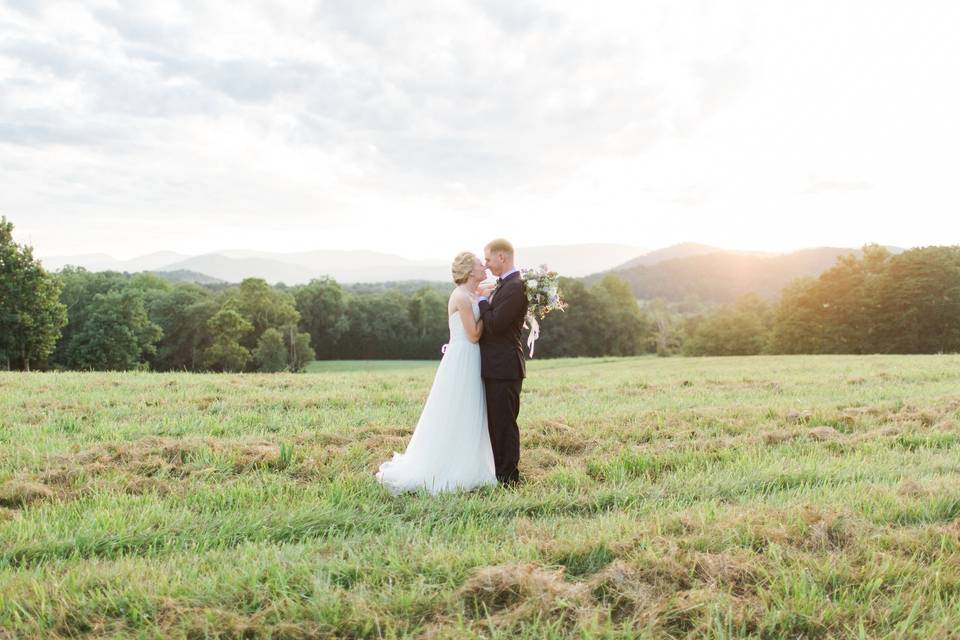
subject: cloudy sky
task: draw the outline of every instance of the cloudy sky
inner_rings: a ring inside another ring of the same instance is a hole
[[[960,2],[816,0],[614,2],[428,1],[206,2],[56,2],[0,0],[0,212],[15,222],[17,239],[31,243],[39,255],[105,252],[121,259],[161,249],[195,253],[231,248],[292,250],[359,247],[433,259],[503,234],[522,245],[616,241],[653,248],[689,239],[734,248],[783,250],[814,245],[859,246],[868,242],[909,246],[960,242],[960,36]]]

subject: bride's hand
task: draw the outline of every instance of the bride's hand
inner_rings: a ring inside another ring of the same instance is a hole
[[[478,286],[475,292],[477,296],[489,296],[495,287],[495,283],[487,283],[481,282]]]

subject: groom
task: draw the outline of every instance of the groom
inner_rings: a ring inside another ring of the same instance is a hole
[[[518,466],[520,455],[520,441],[517,421],[522,383],[525,376],[525,363],[521,340],[521,334],[527,312],[528,302],[520,272],[514,266],[514,248],[506,239],[498,239],[490,242],[484,249],[485,267],[498,278],[496,287],[489,296],[481,295],[479,299],[480,318],[483,322],[483,332],[479,342],[481,354],[481,374],[484,382],[488,417],[488,425],[498,481],[503,484],[517,484],[520,480]]]

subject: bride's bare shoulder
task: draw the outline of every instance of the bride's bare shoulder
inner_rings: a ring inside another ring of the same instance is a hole
[[[458,309],[462,307],[467,307],[471,304],[469,294],[460,288],[458,288],[451,292],[448,303],[448,309],[451,313],[454,309]]]

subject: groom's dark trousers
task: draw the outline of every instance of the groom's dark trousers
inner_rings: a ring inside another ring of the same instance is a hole
[[[517,418],[519,414],[522,383],[525,376],[525,363],[521,339],[522,330],[528,306],[526,292],[519,272],[514,272],[500,281],[490,301],[480,300],[480,317],[483,322],[483,332],[479,342],[481,353],[481,374],[484,382],[488,417],[488,425],[498,481],[502,483],[511,483],[519,480],[520,439]]]

